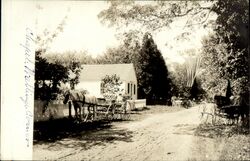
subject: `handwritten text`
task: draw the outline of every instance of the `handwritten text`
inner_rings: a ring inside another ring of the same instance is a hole
[[[24,49],[25,53],[24,70],[24,76],[25,84],[24,82],[25,91],[24,96],[20,97],[20,98],[24,104],[25,110],[25,136],[26,146],[29,147],[30,145],[30,132],[33,121],[32,111],[30,110],[34,108],[31,108],[31,99],[33,99],[34,85],[33,81],[35,73],[33,69],[34,69],[34,61],[32,61],[33,55],[31,55],[35,53],[32,53],[31,49],[32,43],[34,43],[33,33],[31,29],[27,28],[26,29],[26,37],[25,42],[24,44],[20,44]]]

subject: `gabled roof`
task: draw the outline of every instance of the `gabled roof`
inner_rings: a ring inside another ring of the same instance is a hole
[[[136,82],[136,77],[135,70],[133,64],[99,64],[97,65],[82,65],[83,68],[80,75],[80,82],[83,81],[99,81],[107,75],[113,75],[115,74],[119,76],[122,81],[132,81]]]

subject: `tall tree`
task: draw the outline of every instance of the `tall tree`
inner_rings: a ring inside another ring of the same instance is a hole
[[[227,0],[219,0],[214,4],[213,10],[218,15],[214,29],[214,33],[207,38],[203,41],[203,54],[204,60],[202,65],[206,70],[204,77],[204,87],[212,92],[216,92],[215,89],[224,87],[224,96],[225,94],[225,84],[226,80],[230,80],[232,83],[233,93],[236,94],[245,93],[249,93],[249,89],[245,87],[249,85],[249,65],[248,61],[249,55],[248,56],[249,50],[249,28],[249,2],[246,0],[237,0],[233,1]],[[225,80],[223,81],[217,81],[219,80]]]
[[[171,96],[169,96],[170,86],[170,80],[168,77],[168,71],[164,60],[162,55],[158,49],[150,33],[146,33],[143,38],[142,46],[139,57],[138,62],[141,66],[138,72],[140,73],[138,76],[138,92],[139,98],[147,98],[148,102],[149,101],[165,100]]]

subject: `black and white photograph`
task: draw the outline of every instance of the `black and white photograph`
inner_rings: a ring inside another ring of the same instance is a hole
[[[106,0],[99,1],[63,0],[53,1],[31,0],[3,0],[2,13],[1,96],[1,160],[63,160],[106,161],[112,160],[155,161],[242,160],[250,160],[249,93],[249,0],[205,0],[201,1],[185,0],[154,0],[150,1],[136,0]]]

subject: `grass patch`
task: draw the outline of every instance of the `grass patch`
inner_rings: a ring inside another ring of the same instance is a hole
[[[195,132],[195,135],[212,138],[221,137],[230,137],[234,135],[249,135],[250,130],[248,128],[244,128],[238,125],[230,125],[220,124],[216,125],[208,124],[200,124],[197,128]]]
[[[204,124],[200,124],[197,128],[195,132],[195,135],[200,137],[203,138],[209,138],[213,140],[218,147],[222,147],[222,149],[219,154],[219,160],[250,160],[250,131],[248,128],[244,128],[238,125],[226,125],[222,124],[218,125]]]
[[[225,145],[221,155],[220,156],[220,160],[250,160],[250,145],[249,134],[247,135],[242,135],[236,134],[230,137],[226,138],[223,138],[221,139],[225,139]]]

